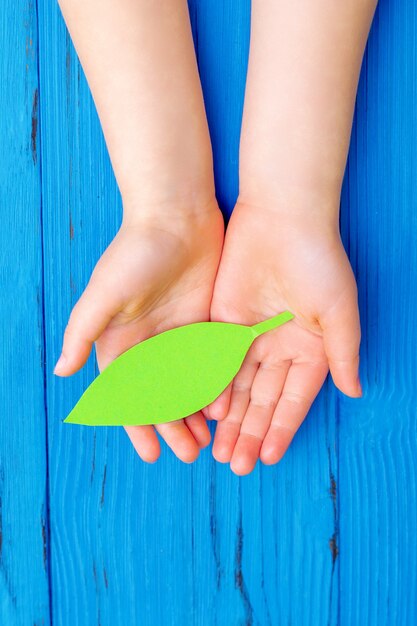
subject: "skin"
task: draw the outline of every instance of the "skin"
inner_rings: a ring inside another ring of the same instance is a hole
[[[97,264],[85,292],[73,310],[65,333],[63,352],[76,360],[67,366],[70,371],[86,360],[95,340],[98,364],[101,370],[127,349],[150,336],[181,325],[209,319],[209,309],[220,252],[224,228],[222,217],[215,202],[204,213],[193,219],[178,220],[167,229],[165,223],[145,222],[133,226],[124,224]],[[210,435],[205,418],[199,413],[180,421],[154,426],[126,426],[126,431],[139,455],[144,461],[153,462],[159,457],[160,448],[157,431],[182,461],[191,462],[197,458],[200,449],[210,444]]]
[[[232,385],[204,413],[219,420],[213,446],[213,455],[219,462],[228,463],[236,474],[243,475],[252,471],[258,459],[269,465],[280,460],[305,417],[329,370],[337,387],[350,397],[360,397],[361,388],[358,376],[360,329],[355,279],[340,239],[338,222],[340,191],[347,155],[356,91],[362,56],[376,3],[372,0],[350,0],[346,2],[299,0],[253,0],[251,46],[240,150],[240,195],[228,228],[211,309],[211,318],[253,324],[286,309],[296,314],[295,320],[259,338],[253,345]]]
[[[241,475],[250,473],[259,458],[266,464],[273,464],[281,459],[322,385],[331,365],[334,379],[347,394],[357,398],[361,394],[357,372],[360,333],[355,280],[337,231],[326,233],[313,221],[302,224],[288,220],[284,229],[266,229],[255,207],[239,203],[235,209],[228,229],[212,305],[212,319],[223,319],[249,325],[270,317],[280,311],[289,310],[296,315],[295,320],[258,338],[254,343],[232,385],[208,410],[210,417],[221,420],[217,426],[212,455],[220,462],[230,462],[233,471]],[[266,222],[272,218],[264,208],[263,215]],[[258,261],[253,269],[253,258]]]
[[[129,347],[155,334],[176,326],[209,319],[210,304],[224,237],[224,222],[215,200],[211,149],[197,69],[186,0],[152,2],[143,0],[61,0],[60,5],[92,92],[123,201],[123,223],[114,240],[98,262],[86,289],[72,312],[65,332],[61,356],[55,368],[56,375],[70,376],[84,365],[95,341],[98,362],[101,370]],[[211,440],[205,417],[200,413],[176,422],[159,426],[131,427],[125,429],[142,460],[154,462],[160,453],[157,431],[181,460],[191,463]]]
[[[215,201],[209,140],[185,2],[180,0],[153,2],[146,0],[61,0],[62,10],[92,89],[124,203],[124,218],[121,230],[99,262],[87,288],[71,316],[56,373],[67,376],[83,366],[95,340],[100,368],[136,342],[164,329],[208,318],[212,292],[211,319],[252,324],[287,308],[297,316],[294,321],[256,340],[234,382],[205,412],[205,416],[219,420],[212,452],[217,460],[230,463],[234,473],[249,474],[259,458],[268,465],[281,459],[329,371],[340,390],[355,398],[361,394],[358,372],[360,332],[355,281],[338,232],[338,208],[361,60],[375,5],[375,0],[321,1],[253,0],[251,45],[240,154],[240,195],[229,226],[216,282],[215,277],[223,242],[223,224]],[[177,455],[191,462],[210,438],[202,414],[157,428]],[[152,462],[160,454],[155,428],[135,427],[128,432],[141,457]]]

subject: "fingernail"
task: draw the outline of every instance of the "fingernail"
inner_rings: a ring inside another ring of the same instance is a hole
[[[363,392],[361,384],[359,377],[357,379],[357,387],[359,395],[362,396],[363,394]]]
[[[56,375],[60,375],[65,367],[67,360],[66,358],[62,353],[55,366],[54,370],[54,374]]]

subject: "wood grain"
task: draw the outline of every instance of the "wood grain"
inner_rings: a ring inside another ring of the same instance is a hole
[[[347,400],[328,381],[283,462],[275,468],[257,467],[253,474],[240,480],[205,451],[193,466],[182,465],[164,446],[162,459],[154,466],[143,465],[135,455],[122,429],[69,426],[61,422],[96,373],[93,357],[81,373],[66,381],[52,377],[69,311],[83,291],[94,264],[117,231],[121,215],[121,203],[91,96],[56,4],[27,2],[6,0],[0,23],[0,74],[6,89],[0,90],[0,135],[6,148],[1,155],[0,192],[2,227],[0,234],[1,299],[0,404],[3,418],[0,424],[0,624],[11,624],[185,626],[295,625],[414,625],[417,612],[416,348],[417,220],[417,117],[417,7],[414,0],[380,0],[361,75],[350,153],[342,198],[342,234],[358,280],[363,330],[361,365],[365,394],[361,401]],[[249,40],[250,0],[190,0],[190,14],[214,152],[217,195],[225,216],[230,215],[238,192],[238,149]]]
[[[21,0],[5,0],[2,4],[0,27],[0,136],[1,140],[0,203],[1,224],[0,233],[0,528],[0,623],[6,625],[49,624],[48,555],[48,504],[45,424],[43,321],[42,218],[41,211],[39,122],[38,113],[40,100],[37,65],[37,18],[35,5]]]
[[[417,442],[416,431],[417,401],[416,388],[417,304],[415,287],[417,283],[417,197],[415,191],[417,176],[417,122],[415,113],[417,94],[417,5],[411,1],[392,2],[385,0],[380,3],[369,41],[358,94],[356,116],[342,205],[344,234],[358,280],[363,333],[361,366],[365,395],[358,403],[340,397],[339,406],[340,600],[340,623],[347,624],[409,625],[414,623],[417,615],[416,543],[417,511],[416,475],[417,471]]]

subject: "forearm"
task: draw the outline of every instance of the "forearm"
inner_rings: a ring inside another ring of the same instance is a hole
[[[241,143],[240,166],[240,196],[242,202],[256,203],[258,198],[265,199],[287,212],[319,207],[334,217],[338,210],[338,200],[346,162],[357,86],[363,52],[377,0],[347,0],[343,3],[332,0],[301,0],[295,3],[291,0],[254,0],[252,4],[251,44]]]
[[[186,210],[201,206],[214,194],[212,175],[212,156],[200,84],[197,71],[186,0],[60,0],[60,6],[87,78],[99,115],[115,173],[125,204],[132,210],[143,211],[155,204],[184,206]]]

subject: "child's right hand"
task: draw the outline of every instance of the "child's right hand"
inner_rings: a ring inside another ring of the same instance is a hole
[[[54,372],[61,377],[71,375],[84,365],[95,341],[98,363],[101,370],[122,353],[144,339],[174,327],[208,319],[215,277],[220,257],[224,234],[223,218],[214,199],[205,210],[185,215],[174,210],[158,215],[156,211],[150,216],[140,216],[133,221],[123,223],[117,235],[100,259],[83,294],[73,309],[65,332],[61,356]],[[153,462],[159,457],[160,448],[156,430],[182,461],[191,462],[197,458],[200,448],[207,446],[210,441],[210,435],[204,416],[200,412],[183,420],[156,426],[134,426],[125,428],[137,452],[144,461]]]

